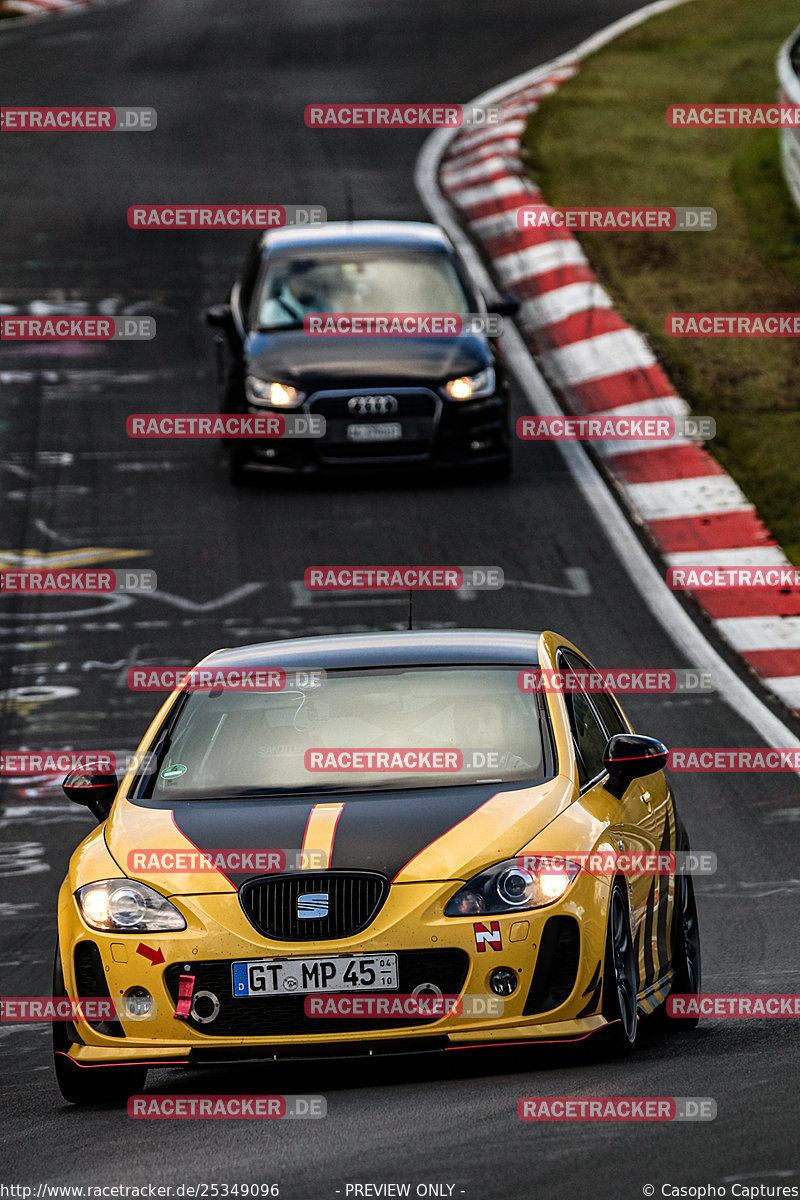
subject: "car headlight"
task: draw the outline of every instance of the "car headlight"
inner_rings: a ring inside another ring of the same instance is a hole
[[[114,879],[92,883],[79,888],[75,894],[82,915],[87,924],[95,929],[119,932],[161,932],[182,930],[186,928],[186,922],[182,915],[167,899],[150,887],[138,881],[126,879]]]
[[[520,866],[520,859],[506,860],[482,872],[467,883],[453,896],[444,908],[444,915],[449,917],[507,913],[546,906],[561,898],[581,869],[580,865],[561,857],[524,855],[525,866]]]
[[[495,371],[493,367],[488,367],[473,376],[465,376],[451,380],[444,384],[443,390],[450,398],[459,401],[483,397],[491,394],[495,391],[496,383]]]
[[[248,375],[245,380],[245,393],[249,402],[256,405],[271,405],[276,407],[289,408],[296,407],[302,403],[305,398],[305,394],[292,386],[276,382],[265,381],[255,376]]]

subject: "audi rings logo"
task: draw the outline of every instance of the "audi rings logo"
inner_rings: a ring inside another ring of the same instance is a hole
[[[396,413],[399,407],[397,398],[391,395],[371,395],[369,396],[358,396],[350,398],[348,402],[348,411],[362,415],[384,415]]]

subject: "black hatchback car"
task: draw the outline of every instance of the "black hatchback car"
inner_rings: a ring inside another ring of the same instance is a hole
[[[498,338],[474,331],[475,321],[447,336],[410,334],[382,336],[313,336],[302,323],[309,314],[487,314],[486,298],[476,293],[452,244],[438,227],[427,223],[364,221],[266,231],[257,238],[227,303],[207,310],[206,319],[215,330],[222,413],[274,414],[290,411],[325,417],[324,437],[228,441],[231,481],[241,483],[245,468],[252,466],[292,472],[353,468],[482,466],[491,473],[506,474],[510,466],[509,401]],[[492,304],[492,313],[505,317],[516,311],[516,301],[507,296]]]

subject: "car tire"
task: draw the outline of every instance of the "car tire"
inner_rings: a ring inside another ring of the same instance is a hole
[[[55,1077],[62,1096],[68,1103],[83,1106],[122,1107],[130,1097],[143,1091],[148,1073],[146,1067],[80,1067],[70,1060],[67,1053],[70,1042],[64,1023],[53,1021],[52,1026],[52,1037]],[[60,949],[57,942],[55,956],[52,993],[54,998],[66,997],[67,993],[64,985]]]
[[[676,994],[697,995],[701,988],[701,957],[697,909],[692,877],[685,875],[676,877],[676,893],[673,920],[673,934],[672,955],[673,977],[672,992]],[[666,1017],[666,1023],[670,1029],[685,1030],[696,1027],[700,1016],[684,1017]]]
[[[630,919],[630,912],[626,886],[618,878],[613,884],[609,900],[603,983],[602,1014],[610,1024],[606,1032],[606,1043],[616,1054],[627,1054],[636,1048],[639,1030],[637,983],[638,972]]]

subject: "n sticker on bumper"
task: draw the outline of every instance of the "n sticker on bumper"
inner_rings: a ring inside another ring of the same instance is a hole
[[[494,951],[502,950],[502,935],[498,921],[493,921],[488,925],[481,923],[474,923],[474,932],[477,952],[485,952],[487,945]]]

